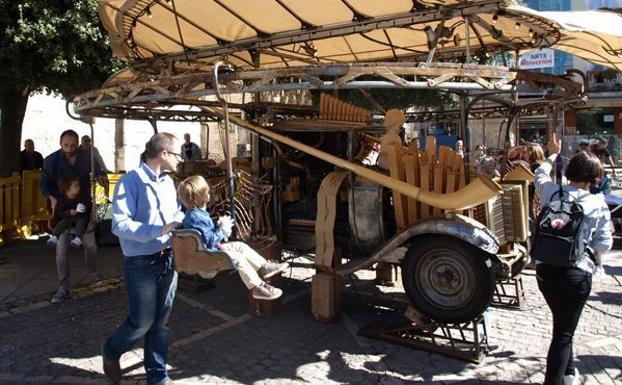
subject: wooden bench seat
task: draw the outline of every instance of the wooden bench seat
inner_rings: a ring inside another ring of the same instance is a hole
[[[192,229],[181,229],[175,231],[172,242],[173,253],[175,261],[175,266],[178,273],[184,273],[189,275],[193,275],[197,274],[203,278],[208,279],[215,277],[218,273],[222,271],[235,269],[231,259],[225,252],[218,251],[212,252],[205,249],[200,231]]]

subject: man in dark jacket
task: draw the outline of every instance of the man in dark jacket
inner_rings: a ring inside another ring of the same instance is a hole
[[[190,136],[187,132],[184,136],[184,143],[181,147],[181,155],[184,162],[189,161],[195,161],[201,159],[201,150],[199,146],[195,143],[190,141],[192,140]]]
[[[89,153],[78,147],[79,136],[74,130],[66,130],[61,134],[60,143],[61,148],[45,158],[40,184],[40,189],[49,200],[53,211],[61,194],[58,185],[58,181],[63,178],[74,177],[80,178],[80,190],[86,192],[90,191],[90,181],[91,163]],[[52,303],[58,303],[70,298],[70,270],[67,258],[67,251],[69,244],[69,232],[66,231],[58,237],[56,249],[56,261],[60,287],[52,299]],[[87,227],[87,231],[82,241],[86,263],[95,282],[100,283],[102,279],[96,269],[95,258],[97,251],[94,233],[94,223],[92,220]],[[98,177],[103,173],[97,169],[94,176]]]
[[[24,150],[21,151],[21,171],[30,170],[40,170],[43,166],[43,158],[41,153],[35,151],[35,147],[33,139],[26,139],[24,143]]]

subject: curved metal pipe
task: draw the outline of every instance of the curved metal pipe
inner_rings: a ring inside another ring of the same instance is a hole
[[[566,75],[576,74],[580,76],[582,80],[583,84],[580,95],[581,94],[583,94],[587,92],[589,88],[589,80],[587,76],[584,72],[579,70],[575,68],[571,68],[566,70]]]
[[[225,155],[226,160],[227,176],[229,183],[229,190],[230,188],[229,198],[231,203],[230,208],[230,214],[234,224],[236,223],[235,210],[235,182],[232,163],[232,156],[230,147],[229,130],[229,110],[227,101],[223,97],[220,91],[220,87],[218,73],[220,67],[227,67],[227,69],[233,70],[233,66],[222,61],[220,61],[215,64],[213,68],[214,90],[217,98],[222,104],[224,112],[225,147],[226,148]]]
[[[501,193],[501,187],[491,179],[483,175],[479,176],[465,187],[453,193],[441,194],[423,190],[420,188],[346,160],[304,144],[282,135],[257,126],[237,117],[231,117],[231,121],[235,124],[248,129],[256,133],[270,138],[297,149],[339,167],[393,190],[424,203],[445,210],[462,210],[476,206]],[[212,112],[221,116],[226,112],[218,108],[208,108]]]

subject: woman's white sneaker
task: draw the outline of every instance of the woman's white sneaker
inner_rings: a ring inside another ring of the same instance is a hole
[[[577,368],[575,366],[574,371],[574,375],[564,375],[563,380],[563,385],[578,385],[579,383],[579,372]]]

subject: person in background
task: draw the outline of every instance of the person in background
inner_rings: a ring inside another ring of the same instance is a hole
[[[456,154],[462,158],[464,158],[464,143],[462,139],[458,139],[456,142],[455,146],[455,150]]]
[[[617,178],[617,176],[615,168],[615,164],[610,153],[607,148],[608,144],[607,140],[601,137],[597,141],[594,145],[591,146],[591,152],[597,156],[602,164],[607,163],[611,168],[611,174],[613,178]]]
[[[104,188],[104,192],[105,196],[109,199],[110,193],[109,195],[110,186],[109,181],[107,175],[110,171],[107,169],[103,159],[100,153],[96,147],[92,146],[92,141],[89,135],[84,135],[81,139],[81,143],[80,148],[88,152],[89,160],[90,162],[91,150],[93,153],[95,169],[99,175],[97,178],[98,183]]]
[[[586,246],[586,253],[579,257],[573,267],[555,266],[537,261],[536,270],[537,283],[553,316],[553,327],[552,338],[548,352],[544,385],[570,385],[579,383],[578,372],[574,365],[573,348],[573,336],[592,286],[592,275],[602,263],[600,256],[611,248],[613,241],[609,224],[610,212],[602,194],[590,194],[589,187],[605,172],[596,155],[580,152],[571,159],[565,171],[565,175],[570,184],[562,186],[564,197],[581,205],[584,215],[581,229]],[[553,132],[547,146],[549,156],[536,171],[535,182],[536,190],[545,206],[561,188],[552,181],[550,175],[561,148],[561,144]]]
[[[166,368],[169,340],[168,320],[171,313],[177,286],[177,274],[174,267],[171,245],[172,231],[179,226],[184,217],[177,197],[174,183],[168,173],[176,169],[181,157],[173,151],[177,148],[175,135],[167,133],[158,133],[150,138],[145,147],[145,161],[136,169],[124,175],[114,189],[112,231],[118,237],[124,257],[123,266],[123,276],[128,298],[129,312],[127,319],[105,342],[102,349],[103,369],[111,384],[119,384],[122,376],[119,357],[133,348],[144,336],[144,364],[148,385],[173,385]]]
[[[583,151],[589,153],[591,152],[590,142],[589,140],[584,138],[579,141],[579,146],[577,152]]]
[[[545,160],[544,150],[542,148],[539,143],[531,143],[526,145],[523,152],[522,157],[530,166],[530,171],[535,172]]]
[[[43,158],[41,153],[35,151],[35,145],[33,139],[26,139],[24,143],[24,150],[22,150],[20,154],[21,158],[21,171],[32,170],[38,170],[43,168]]]
[[[529,164],[530,171],[534,173],[544,162],[546,159],[542,147],[537,143],[530,143],[525,146],[522,155],[523,160]],[[539,197],[535,192],[535,188],[534,184],[530,184],[528,188],[529,202],[529,208],[530,230],[533,233],[536,219],[542,206]]]
[[[486,148],[483,144],[479,144],[475,146],[473,154],[474,158],[476,159],[478,158],[486,155]]]
[[[184,162],[187,161],[195,161],[201,159],[201,150],[199,146],[195,143],[191,141],[190,135],[187,132],[184,136],[184,143],[181,147],[181,154]]]
[[[58,200],[61,196],[58,186],[59,180],[70,177],[78,177],[81,191],[90,193],[90,182],[91,164],[89,155],[85,150],[78,148],[79,135],[73,130],[65,130],[60,137],[60,144],[61,148],[45,158],[40,183],[40,189],[43,195],[48,198],[53,216]],[[67,260],[67,252],[69,244],[69,231],[65,231],[58,238],[56,249],[56,263],[60,287],[51,299],[52,303],[58,303],[71,298],[70,293],[70,266]],[[94,222],[90,221],[82,241],[87,266],[96,285],[102,284],[102,276],[97,272],[95,259],[97,251],[94,232]],[[101,176],[100,171],[95,170],[95,177]]]

